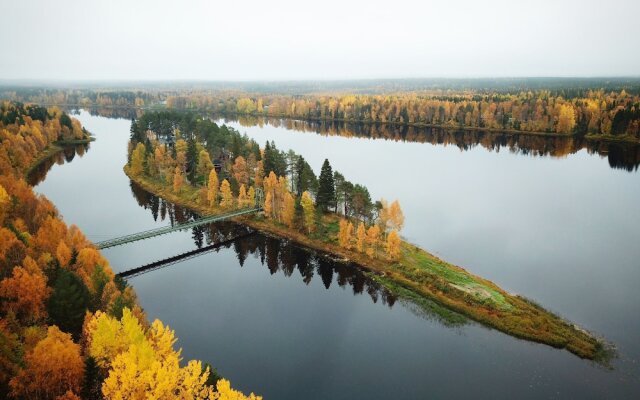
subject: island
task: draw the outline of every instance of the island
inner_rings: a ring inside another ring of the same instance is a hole
[[[332,170],[329,160],[325,160],[318,178],[302,155],[279,150],[272,141],[261,148],[256,142],[225,126],[220,126],[195,114],[167,110],[146,113],[132,123],[128,163],[124,168],[126,174],[147,191],[175,204],[190,208],[205,217],[245,208],[259,207],[262,212],[249,216],[236,217],[235,221],[267,233],[291,240],[304,246],[354,264],[368,272],[372,278],[401,298],[409,299],[420,306],[432,308],[433,304],[461,314],[484,325],[516,337],[565,349],[582,358],[604,362],[612,355],[605,341],[520,295],[511,294],[489,281],[449,263],[402,239],[400,233],[405,220],[399,201],[388,202],[383,199],[373,203],[365,186],[349,182],[341,173]]]

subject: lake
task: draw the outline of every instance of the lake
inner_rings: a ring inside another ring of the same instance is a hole
[[[350,181],[366,185],[374,198],[399,199],[407,219],[402,235],[408,240],[507,289],[527,297],[616,344],[619,355],[609,370],[564,351],[516,339],[474,323],[451,324],[394,298],[352,266],[339,263],[279,239],[253,235],[203,253],[198,257],[135,277],[130,281],[150,319],[159,318],[176,330],[185,359],[197,358],[211,363],[240,390],[256,392],[272,399],[437,398],[468,398],[470,393],[481,398],[633,398],[639,393],[640,313],[640,180],[637,148],[526,136],[510,137],[469,132],[447,133],[425,130],[397,132],[390,127],[362,130],[274,120],[230,120],[226,123],[263,144],[274,139],[279,149],[292,149],[303,156],[318,173],[325,158]],[[77,224],[91,240],[97,241],[194,217],[190,213],[147,194],[124,175],[130,120],[102,117],[83,111],[76,116],[97,139],[88,146],[64,154],[38,171],[36,191],[52,199],[68,224]],[[102,251],[118,272],[203,247],[236,228],[222,225],[192,232],[179,232]]]

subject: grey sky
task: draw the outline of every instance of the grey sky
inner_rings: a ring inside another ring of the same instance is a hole
[[[208,1],[122,0],[100,1],[78,0],[0,0],[0,36],[3,42],[0,57],[0,79],[169,79],[250,80],[508,76],[571,76],[640,75],[640,0],[548,0],[522,1],[481,0],[438,1],[378,0],[358,1],[339,0],[305,1],[280,0]]]

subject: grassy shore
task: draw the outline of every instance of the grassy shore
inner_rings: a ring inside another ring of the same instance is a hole
[[[339,216],[329,213],[322,219],[323,232],[310,236],[258,216],[236,218],[237,222],[267,233],[288,239],[311,249],[317,250],[358,265],[369,273],[371,277],[400,297],[411,301],[417,305],[433,311],[433,306],[447,308],[485,325],[516,337],[568,350],[578,356],[606,364],[613,354],[604,341],[555,314],[520,296],[508,293],[492,282],[472,274],[462,268],[446,262],[408,242],[403,242],[400,260],[393,261],[383,258],[373,258],[353,250],[344,249],[338,245],[336,237]],[[179,194],[174,193],[168,185],[142,176],[132,176],[125,166],[127,175],[146,190],[171,202],[191,209],[205,215],[217,214],[223,210],[209,207],[199,201],[200,196],[197,190],[187,185]],[[452,312],[450,323],[455,323],[457,317]]]

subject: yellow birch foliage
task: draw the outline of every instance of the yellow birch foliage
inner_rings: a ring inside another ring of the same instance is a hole
[[[570,104],[564,104],[560,106],[558,118],[558,122],[555,130],[559,133],[563,133],[568,134],[572,132],[576,124],[574,107]]]
[[[231,388],[229,380],[224,379],[219,379],[216,385],[216,391],[210,399],[219,400],[241,400],[245,399],[250,400],[260,400],[263,398],[261,396],[257,396],[252,393],[248,396],[245,396],[240,392]]]
[[[197,169],[197,175],[206,179],[209,175],[210,172],[214,167],[209,155],[207,151],[203,149],[199,153]]]
[[[142,174],[144,167],[146,151],[144,144],[138,143],[135,149],[132,154],[131,159],[131,173],[136,176]]]
[[[233,207],[233,196],[229,182],[225,179],[224,179],[220,187],[221,199],[220,206],[225,209],[229,209]]]
[[[217,399],[260,399],[252,394],[248,398],[232,389],[228,383],[223,383],[217,394],[212,387],[205,385],[210,371],[202,371],[202,364],[198,361],[189,361],[185,367],[180,367],[180,350],[173,350],[176,340],[174,332],[158,320],[154,321],[150,329],[146,330],[130,310],[125,309],[120,321],[103,313],[98,312],[85,325],[89,352],[100,366],[109,370],[108,375],[103,384],[102,391],[105,399]]]
[[[214,206],[217,202],[219,183],[218,177],[214,167],[209,174],[208,181],[208,186],[207,197],[210,206]]]
[[[398,231],[402,230],[405,220],[404,215],[398,200],[394,200],[389,207],[388,216],[389,219],[388,224],[390,228]]]
[[[247,199],[248,206],[252,206],[251,207],[255,206],[256,199],[255,190],[253,187],[250,187],[248,192]]]
[[[365,226],[363,222],[360,222],[358,226],[357,233],[357,250],[360,252],[364,252],[365,248],[366,236],[366,230]]]
[[[248,206],[247,205],[247,195],[245,187],[243,183],[240,187],[238,197],[238,206],[243,208]]]
[[[393,260],[399,259],[400,254],[400,249],[401,243],[400,238],[397,231],[394,228],[389,234],[387,238],[386,248],[388,256]]]
[[[309,192],[305,191],[302,195],[301,200],[301,205],[303,209],[304,219],[304,224],[310,234],[315,228],[315,207],[313,201]]]

